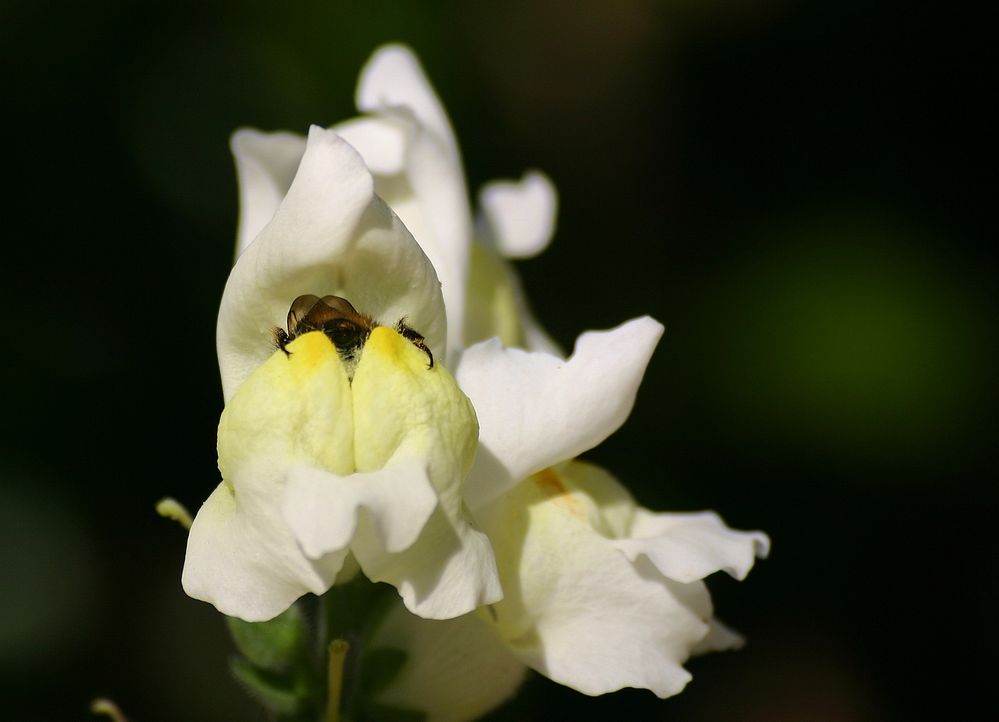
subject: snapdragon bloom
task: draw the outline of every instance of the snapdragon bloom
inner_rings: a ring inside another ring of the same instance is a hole
[[[452,563],[444,544],[428,543],[427,568],[453,568],[451,584],[428,592],[428,599],[451,598],[456,588],[463,603],[418,605],[411,569],[388,579],[358,555],[365,572],[398,585],[405,603],[389,613],[375,637],[376,644],[404,649],[411,659],[379,697],[387,704],[420,708],[433,720],[470,720],[497,705],[515,690],[528,667],[587,694],[600,694],[628,686],[647,688],[663,698],[679,692],[691,677],[682,665],[691,654],[736,646],[740,638],[715,620],[704,578],[719,570],[741,580],[770,546],[764,533],[732,531],[714,513],[659,513],[642,508],[610,473],[576,458],[603,441],[625,421],[663,327],[649,316],[633,319],[612,330],[582,333],[567,358],[533,318],[513,267],[506,260],[540,253],[552,237],[557,203],[554,187],[543,174],[531,170],[519,181],[496,181],[481,190],[477,216],[469,208],[458,148],[446,114],[412,52],[398,45],[379,49],[361,72],[356,99],[363,116],[332,127],[364,160],[379,210],[383,200],[411,233],[396,234],[404,243],[378,257],[391,271],[350,287],[351,274],[308,292],[337,293],[390,322],[402,313],[424,336],[471,405],[479,428],[470,469],[455,461],[446,466],[458,483],[436,484],[439,505],[451,504],[444,530],[458,538]],[[277,257],[253,251],[295,191],[308,157],[305,140],[292,134],[242,130],[233,137],[241,198],[237,269],[248,255],[265,279]],[[326,525],[359,505],[328,476],[312,474],[308,482],[285,483],[276,517],[311,565],[344,550],[344,525]],[[291,237],[282,249],[306,278],[328,278],[328,259],[307,244],[302,255]],[[260,330],[277,322],[278,303],[254,322]],[[350,188],[329,185],[322,190],[329,206]],[[426,261],[440,282],[440,293],[424,284]],[[419,565],[417,540],[399,570]],[[420,288],[428,295],[421,301],[404,290]],[[245,366],[254,369],[262,360],[254,356]],[[409,244],[413,237],[423,254],[415,254]],[[475,612],[456,616],[471,603]]]

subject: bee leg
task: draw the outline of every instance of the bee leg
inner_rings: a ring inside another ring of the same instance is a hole
[[[425,337],[404,323],[406,318],[402,318],[396,323],[395,330],[419,349],[426,353],[429,359],[428,370],[434,368],[434,360],[432,352],[425,343]]]
[[[290,357],[291,353],[286,347],[295,337],[290,335],[283,329],[279,328],[275,328],[274,333],[275,338],[274,342],[277,348],[285,353],[286,357]]]

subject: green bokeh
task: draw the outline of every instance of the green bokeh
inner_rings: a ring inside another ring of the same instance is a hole
[[[834,459],[908,465],[953,458],[967,438],[979,403],[988,365],[986,342],[975,332],[985,325],[981,283],[976,273],[938,251],[945,243],[927,243],[924,234],[903,224],[868,215],[840,211],[820,213],[792,222],[764,223],[755,234],[751,254],[728,259],[729,267],[711,282],[717,293],[701,321],[704,332],[716,336],[716,349],[705,369],[705,388],[714,398],[728,433],[754,440],[780,439],[800,454],[803,450]]]

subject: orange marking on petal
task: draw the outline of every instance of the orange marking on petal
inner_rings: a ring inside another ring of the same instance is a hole
[[[550,500],[562,507],[569,513],[578,517],[585,517],[585,512],[577,499],[572,496],[570,491],[566,488],[558,474],[549,467],[533,475],[533,479],[539,490],[545,495],[546,500]]]

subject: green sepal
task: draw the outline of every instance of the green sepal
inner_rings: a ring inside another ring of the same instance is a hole
[[[406,663],[408,655],[405,651],[395,648],[368,649],[363,658],[361,664],[361,692],[367,698],[374,696],[387,687],[398,674]]]
[[[307,706],[305,692],[296,681],[258,668],[241,657],[232,657],[230,661],[230,668],[235,678],[249,693],[269,710],[278,716],[293,718],[303,712]]]
[[[293,605],[284,612],[273,619],[265,622],[251,623],[232,617],[227,617],[227,624],[238,651],[254,666],[262,670],[278,673],[286,672],[301,660],[306,651],[305,642],[305,620],[299,605]]]

